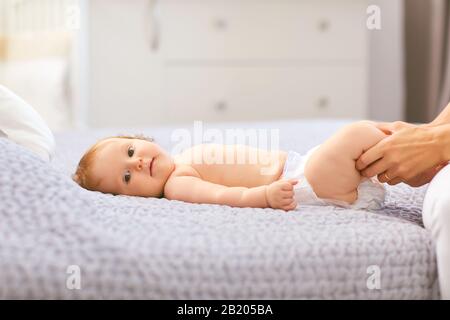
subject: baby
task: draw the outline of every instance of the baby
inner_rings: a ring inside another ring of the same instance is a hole
[[[201,144],[188,149],[177,155],[172,157],[151,139],[139,136],[135,137],[120,136],[101,140],[88,150],[80,161],[73,179],[84,188],[114,194],[150,197],[162,197],[194,203],[220,204],[238,207],[273,208],[287,211],[295,209],[298,203],[313,205],[335,205],[357,209],[378,209],[383,205],[385,194],[385,187],[374,178],[370,179],[364,178],[355,167],[355,163],[362,153],[376,144],[387,135],[376,127],[374,122],[360,121],[344,127],[322,144],[313,148],[304,157],[293,151],[269,151],[242,145]],[[216,164],[198,160],[207,154],[232,155],[232,161],[223,161]],[[247,158],[255,152],[259,155],[258,159],[266,159],[253,163],[242,163],[237,160],[241,156]]]

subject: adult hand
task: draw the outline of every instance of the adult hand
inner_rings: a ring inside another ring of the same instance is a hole
[[[392,122],[375,122],[374,124],[378,129],[382,131],[386,134],[388,135],[392,135],[394,133],[403,129],[423,126],[425,125],[416,125],[401,121],[396,121]]]
[[[429,183],[433,178],[445,165],[439,165],[437,166],[425,171],[410,179],[402,179],[398,177],[389,180],[382,174],[378,174],[378,179],[383,182],[386,182],[391,185],[395,185],[402,182],[407,184],[413,187],[417,187]],[[418,127],[420,126],[425,127],[429,126],[428,124],[416,125],[401,121],[396,121],[392,122],[381,122],[375,123],[375,126],[386,134],[391,135],[396,132],[403,129],[410,128]]]
[[[378,123],[377,127],[389,136],[367,151],[357,160],[356,167],[363,176],[370,177],[377,175],[380,182],[387,182],[392,185],[400,182],[404,182],[414,186],[418,186],[428,183],[441,168],[439,166],[447,162],[442,159],[441,142],[436,139],[435,129],[424,125],[420,126],[397,121],[392,123]]]
[[[423,172],[416,176],[410,179],[402,181],[403,180],[399,179],[400,181],[398,182],[403,182],[413,187],[418,187],[423,185],[429,183],[440,170],[446,166],[446,163],[439,165],[432,168]],[[393,185],[395,181],[388,181],[388,184]]]

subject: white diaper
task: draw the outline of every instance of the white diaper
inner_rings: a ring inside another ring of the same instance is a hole
[[[290,179],[294,178],[299,180],[296,186],[294,186],[295,196],[298,204],[315,205],[334,205],[347,208],[356,209],[379,209],[383,207],[386,191],[384,185],[379,182],[376,178],[366,179],[361,182],[357,189],[358,193],[358,198],[353,204],[349,204],[343,201],[318,198],[304,175],[304,168],[307,161],[311,155],[319,146],[316,146],[307,152],[307,154],[303,156],[293,150],[288,152],[286,161],[281,178]]]

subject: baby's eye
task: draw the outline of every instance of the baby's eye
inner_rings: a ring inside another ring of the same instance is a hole
[[[131,157],[134,155],[134,147],[132,146],[131,145],[128,149],[128,156]]]
[[[126,171],[124,175],[123,179],[126,184],[128,184],[131,178],[131,173],[128,171]]]

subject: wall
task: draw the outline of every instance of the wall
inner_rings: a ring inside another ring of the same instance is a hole
[[[87,122],[89,126],[107,126],[121,124],[121,126],[132,126],[136,119],[144,119],[149,125],[158,123],[164,110],[159,109],[162,104],[162,80],[163,74],[160,51],[151,51],[150,32],[150,20],[147,15],[150,1],[144,0],[125,1],[119,0],[91,0],[89,4],[89,11],[95,13],[95,19],[89,19],[89,43],[91,48],[88,53],[89,65],[89,83],[87,93]],[[371,119],[386,121],[404,119],[403,40],[403,0],[374,0],[366,3],[381,6],[382,30],[370,31],[369,52],[370,56],[369,89],[369,114]],[[138,86],[126,86],[130,82],[135,83],[139,74],[145,74]],[[133,114],[124,117],[123,110],[133,106]],[[138,55],[133,61],[129,61],[129,51],[131,47],[134,51],[133,55]],[[128,61],[122,65],[117,61]],[[114,52],[115,59],[109,53]],[[114,95],[109,94],[113,89]],[[93,43],[96,49],[92,50]]]
[[[375,120],[388,121],[401,120],[405,120],[404,95],[405,90],[404,79],[404,59],[403,55],[404,45],[404,32],[403,23],[404,19],[403,6],[403,0],[376,0],[369,3],[377,5],[381,8],[381,30],[374,30],[369,32],[370,38],[369,52],[370,56],[369,91],[369,99],[370,117]]]
[[[95,0],[89,2],[89,44],[88,49],[89,69],[88,126],[116,126],[120,123],[120,127],[133,126],[138,118],[141,123],[152,125],[159,122],[162,111],[158,108],[162,103],[161,90],[162,75],[160,57],[160,52],[151,50],[150,35],[150,20],[148,15],[150,0],[135,0],[131,1],[117,0]],[[130,50],[134,51],[130,55]]]

